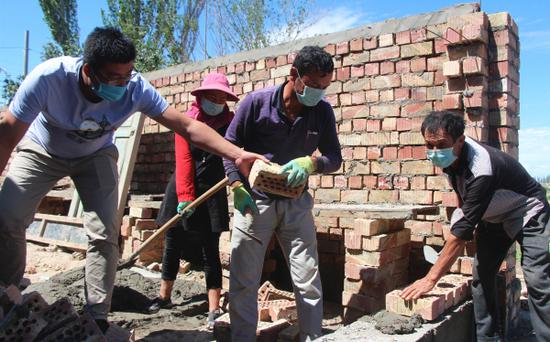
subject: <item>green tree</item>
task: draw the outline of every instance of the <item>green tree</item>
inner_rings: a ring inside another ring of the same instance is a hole
[[[225,0],[223,1],[209,1],[209,9],[213,22],[211,36],[214,42],[217,54],[222,55],[234,52],[259,48],[296,39],[300,33],[308,24],[305,20],[306,14],[313,4],[313,0]]]
[[[76,0],[39,0],[40,5],[44,14],[44,18],[49,28],[54,42],[49,42],[43,47],[42,58],[44,60],[62,55],[77,56],[81,54],[81,49],[79,41],[79,29],[77,17],[77,5]]]
[[[143,72],[154,70],[167,66],[182,63],[189,61],[196,42],[198,31],[198,20],[204,8],[205,0],[107,0],[108,9],[101,12],[103,21],[105,25],[118,28],[135,43],[138,54],[136,61],[136,68]]]
[[[4,103],[9,104],[15,95],[20,85],[23,80],[23,76],[19,76],[13,79],[12,78],[8,76],[3,80],[1,97],[7,102]]]

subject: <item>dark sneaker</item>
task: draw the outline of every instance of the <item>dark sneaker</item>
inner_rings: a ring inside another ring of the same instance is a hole
[[[214,329],[215,321],[218,317],[222,315],[222,313],[220,309],[217,309],[208,313],[207,322],[207,328],[208,330],[212,330]]]
[[[151,314],[158,312],[161,309],[167,309],[172,307],[173,305],[170,299],[164,300],[158,297],[152,301],[150,306],[148,307],[147,312]]]

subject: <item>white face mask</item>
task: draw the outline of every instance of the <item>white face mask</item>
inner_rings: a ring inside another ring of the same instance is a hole
[[[208,115],[212,116],[216,116],[222,113],[226,104],[218,104],[208,100],[209,99],[203,98],[201,100],[201,107],[204,112]]]

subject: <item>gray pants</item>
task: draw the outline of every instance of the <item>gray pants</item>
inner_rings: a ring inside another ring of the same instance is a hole
[[[109,311],[119,253],[117,241],[119,230],[116,216],[118,197],[118,178],[117,163],[118,153],[116,147],[105,148],[89,156],[75,159],[65,159],[52,156],[39,145],[28,139],[24,139],[17,147],[18,152],[10,165],[8,173],[0,191],[0,281],[6,284],[19,284],[23,276],[26,262],[26,246],[25,229],[32,221],[36,210],[41,200],[56,183],[60,179],[68,175],[72,178],[82,200],[84,212],[83,219],[88,238],[88,246],[86,258],[85,291],[87,302],[87,308],[96,319],[106,318]]]
[[[476,234],[477,244],[477,251],[474,263],[472,290],[477,336],[478,341],[502,341],[499,331],[499,322],[495,278],[500,266],[513,242],[499,224],[491,224],[485,223],[478,227]],[[550,235],[549,212],[544,212],[529,221],[516,238],[521,247],[522,255],[521,264],[529,294],[528,299],[532,326],[539,341],[550,341],[550,255],[549,251]]]
[[[301,341],[311,340],[321,335],[322,312],[322,290],[318,262],[316,232],[312,214],[313,200],[310,194],[306,192],[299,199],[261,200],[256,201],[260,213],[250,221],[235,210],[234,227],[232,234],[232,247],[230,273],[230,313],[232,341],[238,342],[255,341],[258,317],[257,296],[266,248],[274,232],[288,262],[296,299]],[[240,229],[261,240],[262,244],[243,233]]]

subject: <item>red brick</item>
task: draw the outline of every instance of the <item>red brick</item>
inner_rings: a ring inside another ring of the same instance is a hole
[[[355,159],[362,160],[367,159],[367,148],[365,147],[354,147],[353,150],[353,158],[351,159]]]
[[[517,50],[517,41],[516,39],[509,30],[499,30],[501,31],[496,31],[492,32],[491,43],[491,45],[504,46],[509,45],[513,50]]]
[[[334,185],[336,188],[343,189],[347,187],[347,181],[345,177],[346,176],[338,175],[334,177]]]
[[[363,250],[370,251],[380,251],[388,249],[397,247],[409,243],[411,234],[410,230],[406,229],[403,229],[399,231],[386,234],[382,234],[369,237],[363,237],[362,245]]]
[[[378,75],[380,72],[380,64],[378,63],[366,63],[364,66],[365,71],[365,75],[370,76],[374,75]]]
[[[384,147],[383,150],[383,159],[386,160],[397,160],[397,147]]]
[[[410,61],[408,60],[401,60],[396,62],[396,72],[399,73],[409,73],[411,68],[410,67]]]
[[[410,103],[404,106],[401,111],[401,115],[404,116],[408,116],[426,113],[432,110],[432,103],[428,101],[424,102]]]
[[[433,223],[434,222],[430,221],[409,220],[405,222],[405,227],[411,230],[411,234],[418,235],[431,236],[433,233]]]
[[[448,44],[453,44],[461,42],[462,39],[460,29],[456,29],[454,28],[448,27],[445,32],[445,39]]]
[[[347,41],[339,43],[336,46],[336,54],[340,54],[340,55],[349,53],[349,42]]]
[[[488,104],[487,102],[488,102],[487,96],[485,96],[481,90],[474,90],[472,96],[466,97],[468,96],[463,96],[464,106],[464,107],[469,108],[487,108]]]
[[[367,159],[372,160],[376,160],[380,158],[381,154],[380,148],[378,147],[373,147],[369,146],[367,150]]]
[[[417,88],[412,88],[411,91],[411,99],[417,101],[426,101],[427,99],[427,88],[425,87],[419,87]]]
[[[426,28],[421,28],[419,29],[411,30],[411,41],[412,43],[421,42],[427,40],[427,33]]]
[[[409,99],[410,97],[410,89],[408,88],[395,88],[394,91],[394,99],[397,100],[402,100]]]
[[[333,56],[336,54],[336,45],[334,44],[328,44],[328,45],[324,47],[324,49],[325,51]]]
[[[364,104],[365,102],[365,92],[363,91],[357,91],[359,92],[355,92],[351,93],[352,97],[352,103],[353,105],[357,105]]]
[[[412,158],[415,159],[426,159],[426,147],[424,146],[413,146],[412,149]]]
[[[382,120],[378,120],[370,119],[366,121],[368,122],[367,123],[366,130],[369,132],[377,132],[381,130],[381,124]]]
[[[407,159],[411,159],[412,157],[412,147],[410,146],[403,146],[398,149],[398,159],[400,160]]]
[[[393,183],[395,188],[405,190],[409,188],[409,181],[408,177],[400,176],[399,177],[395,177],[393,180]]]
[[[364,187],[368,189],[372,189],[376,188],[377,184],[377,177],[375,176],[363,176],[363,181]]]
[[[377,189],[382,190],[389,190],[393,189],[393,185],[392,182],[391,177],[385,176],[379,176],[378,179],[378,185]]]
[[[365,72],[364,71],[364,66],[362,65],[358,66],[351,66],[351,77],[360,77],[364,76]]]
[[[458,205],[458,200],[456,194],[453,192],[443,192],[442,195],[442,205],[446,207],[457,207]]]
[[[346,80],[350,78],[350,67],[341,67],[336,70],[336,79],[339,80]]]
[[[381,220],[365,219],[354,219],[354,231],[356,235],[363,236],[370,236],[383,233],[388,232],[390,228],[386,222]]]
[[[488,43],[488,33],[486,29],[481,25],[477,24],[471,24],[463,26],[462,31],[462,36],[466,39],[473,42],[479,42]]]
[[[369,38],[365,38],[363,41],[363,48],[364,50],[368,50],[375,49],[378,45],[378,41],[377,37],[373,37]]]
[[[411,180],[411,190],[422,190],[426,189],[426,184],[425,177],[423,176],[413,176]]]
[[[344,234],[344,244],[346,248],[351,249],[358,250],[356,249],[361,249],[362,238],[361,235],[356,233],[355,230],[351,231],[350,230],[346,230]]]
[[[470,257],[460,257],[460,273],[463,274],[468,275],[472,275],[473,269],[473,262],[474,258]]]
[[[462,69],[460,61],[456,60],[457,61],[448,61],[443,63],[443,75],[450,78],[453,78],[462,76]]]
[[[399,314],[407,316],[410,316],[415,313],[419,314],[426,320],[430,321],[434,320],[444,312],[445,306],[445,301],[443,296],[437,295],[424,295],[420,298],[416,300],[405,301],[400,296],[401,290],[396,290],[386,294],[386,310]]]
[[[384,118],[382,122],[382,130],[385,131],[395,131],[397,126],[396,124],[397,118]]]
[[[475,56],[470,56],[465,58],[464,58],[462,62],[462,68],[464,75],[475,75],[479,74],[483,75],[487,75],[487,66],[485,62],[481,57]]]
[[[394,43],[394,38],[393,33],[389,33],[387,34],[383,34],[378,37],[379,42],[379,46],[382,47],[392,46]]]
[[[395,37],[396,43],[397,45],[407,44],[411,43],[411,32],[409,31],[400,31],[402,32],[397,32]]]
[[[334,185],[333,180],[333,176],[321,176],[321,187],[326,188],[332,188]]]
[[[352,120],[353,126],[353,131],[365,131],[367,128],[367,119],[354,119]]]
[[[434,49],[435,53],[445,53],[447,50],[447,43],[444,39],[436,38],[434,41]]]
[[[395,72],[395,63],[390,61],[385,61],[380,63],[380,74],[384,75],[387,74],[391,74]]]
[[[354,39],[350,41],[350,50],[351,52],[355,52],[362,51],[363,49],[363,39]]]
[[[451,94],[443,95],[442,109],[462,109],[462,94],[456,93],[458,94]]]
[[[400,51],[399,46],[391,46],[389,47],[385,47],[376,49],[371,51],[370,58],[371,61],[381,61],[399,57],[400,53]]]
[[[349,188],[352,189],[362,189],[363,187],[362,181],[362,177],[360,176],[351,176],[348,178]]]
[[[411,60],[411,71],[414,72],[421,72],[426,71],[426,58],[424,57],[418,57],[420,58],[415,58]]]

